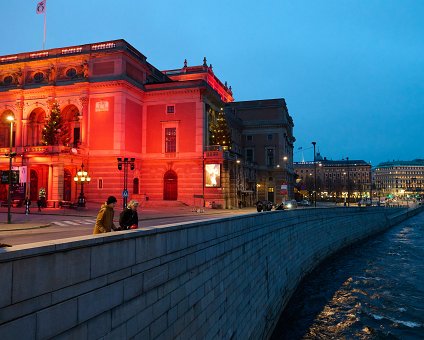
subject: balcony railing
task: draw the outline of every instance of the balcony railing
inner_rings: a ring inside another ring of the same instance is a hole
[[[26,146],[22,147],[20,146],[11,148],[13,149],[11,150],[15,152],[18,154],[24,154],[28,153],[35,154],[50,154],[65,153],[69,153],[72,147],[66,146],[61,145],[63,146],[55,145],[57,146]],[[0,154],[4,154],[9,153],[9,147],[4,147],[0,148]]]

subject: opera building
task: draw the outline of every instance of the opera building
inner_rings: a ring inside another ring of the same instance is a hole
[[[122,198],[147,199],[151,202],[176,201],[182,204],[228,208],[253,205],[257,199],[267,199],[277,202],[293,191],[293,124],[284,99],[277,99],[234,102],[232,89],[217,78],[211,65],[207,65],[206,58],[196,66],[190,66],[187,61],[181,62],[181,68],[162,72],[148,62],[145,56],[123,39],[105,42],[0,56],[0,145],[2,180],[0,187],[0,201],[7,201],[9,168],[13,174],[11,192],[13,201],[21,200],[27,196],[33,201],[44,195],[49,206],[56,207],[62,202],[77,202],[82,193],[86,201],[102,203],[110,195]]]

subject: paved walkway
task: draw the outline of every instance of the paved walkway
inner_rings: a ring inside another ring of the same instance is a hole
[[[25,215],[25,207],[16,208],[11,207],[11,224],[7,224],[8,211],[7,207],[0,207],[0,231],[20,230],[42,228],[48,227],[53,216],[63,216],[67,218],[72,217],[79,217],[96,218],[98,212],[100,208],[100,204],[87,203],[86,208],[69,209],[71,208],[43,208],[40,213],[36,207],[31,207],[29,215]],[[236,210],[210,209],[205,209],[201,211],[195,210],[191,207],[182,205],[180,206],[152,207],[142,207],[138,209],[140,219],[147,220],[158,219],[175,216],[206,215],[211,215],[224,214],[229,212],[233,212]],[[238,210],[241,214],[256,211],[255,208],[245,208]],[[117,220],[121,208],[115,208],[115,220]]]

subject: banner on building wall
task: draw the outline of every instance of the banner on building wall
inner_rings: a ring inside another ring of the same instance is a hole
[[[20,172],[19,173],[19,183],[22,184],[27,182],[27,166],[12,166],[12,170]]]
[[[219,187],[221,186],[220,175],[220,164],[205,164],[205,186],[208,187]]]
[[[6,171],[1,171],[1,184],[8,184],[9,182],[9,172],[8,170]],[[19,171],[12,170],[12,177],[11,175],[12,184],[18,184],[19,182]]]

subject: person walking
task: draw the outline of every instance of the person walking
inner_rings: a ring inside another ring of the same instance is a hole
[[[30,208],[31,202],[28,196],[27,195],[24,201],[25,210],[25,214],[28,215],[30,212]]]
[[[127,205],[127,207],[122,211],[120,215],[119,224],[122,230],[135,229],[139,228],[138,227],[138,216],[137,209],[139,205],[139,202],[135,200],[131,200]]]
[[[109,196],[107,200],[101,207],[97,215],[95,226],[93,232],[93,234],[105,233],[110,232],[113,230],[115,231],[120,230],[113,224],[114,212],[114,207],[117,202],[117,198],[113,196]]]

